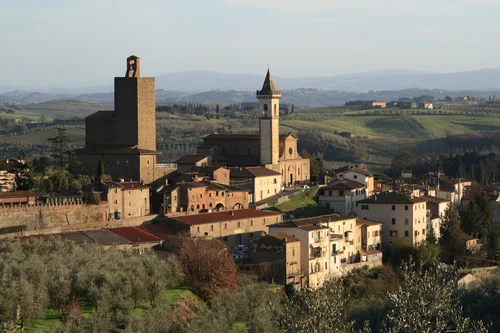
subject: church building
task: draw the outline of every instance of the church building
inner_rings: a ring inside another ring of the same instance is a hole
[[[280,134],[279,125],[281,91],[276,89],[269,69],[261,90],[256,91],[260,116],[259,121],[259,134],[210,134],[203,138],[203,144],[197,148],[197,155],[204,155],[211,156],[212,165],[222,165],[230,167],[263,166],[280,174],[282,185],[288,186],[310,180],[310,160],[302,158],[299,154],[297,148],[298,137],[292,133]]]

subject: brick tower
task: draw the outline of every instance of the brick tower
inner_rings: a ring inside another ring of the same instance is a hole
[[[258,90],[256,94],[258,101],[259,112],[263,115],[259,119],[260,154],[260,163],[268,168],[278,171],[279,159],[279,104],[281,96],[281,91],[276,90],[270,71],[268,70],[261,90]]]

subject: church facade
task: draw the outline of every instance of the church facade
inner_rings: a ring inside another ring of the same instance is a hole
[[[297,147],[298,137],[292,133],[280,134],[279,129],[279,115],[281,92],[275,88],[271,74],[268,70],[262,89],[257,91],[258,106],[261,116],[259,120],[259,134],[211,134],[203,138],[203,144],[198,147],[197,154],[212,155],[212,165],[222,165],[230,167],[240,167],[260,165],[277,172],[281,174],[282,185],[289,186],[310,181],[310,160],[302,158],[298,152]]]

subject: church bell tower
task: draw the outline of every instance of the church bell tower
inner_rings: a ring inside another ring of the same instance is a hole
[[[265,166],[278,172],[279,158],[279,104],[281,96],[281,91],[276,90],[270,71],[268,70],[261,90],[256,91],[256,96],[258,100],[258,107],[261,114],[259,121],[260,149],[260,163]]]

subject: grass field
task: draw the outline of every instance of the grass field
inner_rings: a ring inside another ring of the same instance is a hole
[[[54,128],[50,128],[50,129],[39,131],[13,136],[0,137],[0,142],[12,142],[16,143],[39,144],[43,144],[48,143],[48,139],[56,136],[58,131]],[[72,145],[83,146],[85,142],[85,130],[84,126],[80,126],[74,127],[67,128],[66,133],[70,137]]]
[[[331,133],[338,132],[353,132],[358,136],[368,136],[368,138],[387,138],[398,139],[419,140],[433,138],[443,138],[450,134],[465,134],[486,131],[500,131],[500,118],[463,115],[452,115],[448,116],[440,115],[374,115],[367,116],[354,113],[345,113],[340,117],[319,122],[303,120],[282,120],[281,124],[292,127],[305,130],[311,130]]]
[[[270,210],[285,212],[292,214],[294,217],[299,218],[315,216],[328,214],[333,212],[325,207],[320,205],[312,199],[308,198],[297,198],[276,206]]]

